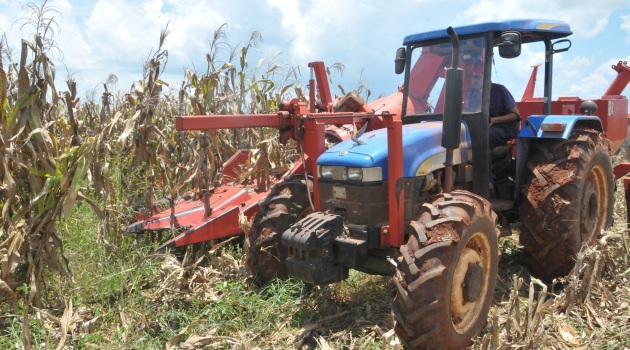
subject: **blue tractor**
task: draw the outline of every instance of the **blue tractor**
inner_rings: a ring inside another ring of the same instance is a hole
[[[262,205],[251,226],[256,242],[250,239],[248,249],[257,249],[250,264],[263,264],[264,259],[278,262],[261,265],[273,270],[271,276],[291,276],[312,284],[327,284],[347,279],[349,268],[373,274],[392,275],[398,292],[393,302],[396,333],[407,349],[462,349],[469,345],[485,324],[490,309],[498,273],[500,225],[519,220],[523,223],[521,237],[532,273],[547,280],[567,274],[573,266],[573,259],[582,245],[593,243],[600,231],[611,224],[614,187],[612,157],[626,138],[627,99],[618,92],[590,102],[574,97],[552,101],[553,54],[569,50],[570,26],[562,21],[514,20],[478,24],[408,35],[395,58],[395,73],[405,73],[401,114],[397,119],[382,112],[385,128],[363,133],[359,129],[352,138],[334,145],[317,158],[317,172],[312,177],[284,182]],[[544,96],[520,101],[521,120],[519,136],[500,150],[489,150],[488,136],[491,71],[495,52],[507,59],[519,56],[522,44],[543,43],[545,52]],[[472,107],[468,97],[473,75],[483,77],[480,103]],[[494,186],[489,185],[489,166],[493,164]],[[310,199],[308,189],[315,187],[316,194]]]
[[[265,183],[282,177],[264,175],[257,179],[262,188],[250,195],[243,184],[219,187],[205,193],[202,199],[184,200],[173,209],[129,225],[124,231],[137,233],[178,227],[184,231],[158,249],[164,250],[245,233],[246,264],[259,282],[291,276],[317,286],[347,279],[350,269],[392,277],[398,291],[393,303],[396,333],[406,348],[459,349],[466,347],[485,324],[497,279],[499,255],[498,240],[512,222],[521,222],[520,238],[531,273],[547,281],[570,273],[580,248],[593,244],[602,230],[611,225],[615,180],[630,172],[630,162],[612,166],[612,158],[621,148],[627,136],[628,100],[621,94],[630,81],[630,69],[625,61],[613,66],[618,75],[600,99],[586,101],[574,96],[552,99],[553,56],[571,48],[569,24],[560,21],[527,19],[490,22],[408,35],[395,56],[395,73],[404,73],[404,85],[398,93],[366,104],[352,92],[335,104],[330,96],[323,61],[309,64],[317,80],[321,103],[316,103],[313,77],[310,83],[310,106],[300,99],[280,103],[278,112],[265,114],[178,116],[175,123],[178,130],[205,130],[264,126],[279,128],[281,140],[293,139],[303,158],[268,192]],[[534,97],[535,73],[511,118],[520,113],[520,120],[507,129],[513,137],[490,149],[491,104],[494,88],[491,77],[495,53],[506,60],[520,56],[522,45],[536,43],[545,49],[544,97]],[[224,173],[235,175],[246,154],[239,152],[224,164]],[[630,175],[623,179],[627,203],[630,199]],[[238,223],[243,216],[250,217],[251,229]],[[336,144],[326,150],[326,142]]]

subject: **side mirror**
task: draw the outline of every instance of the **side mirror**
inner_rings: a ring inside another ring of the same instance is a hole
[[[557,41],[552,44],[552,49],[554,54],[556,53],[568,51],[572,45],[570,40],[568,39],[563,39]]]
[[[502,58],[515,58],[519,56],[521,52],[521,35],[519,32],[509,31],[507,32],[503,32],[500,37],[500,41],[497,45],[499,48],[499,53]]]
[[[404,72],[406,60],[406,50],[404,47],[400,47],[402,48],[397,49],[395,60],[395,72],[396,74],[400,74]]]

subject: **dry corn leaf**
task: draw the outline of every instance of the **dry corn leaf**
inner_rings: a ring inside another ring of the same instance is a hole
[[[585,303],[586,308],[588,311],[590,313],[601,328],[605,329],[607,328],[607,324],[604,320],[604,318],[600,317],[598,314],[592,306],[590,302],[586,302],[588,303]]]
[[[578,333],[571,325],[564,323],[557,323],[557,329],[563,341],[568,345],[572,347],[575,347],[579,345],[579,337]]]
[[[333,350],[333,349],[330,344],[326,341],[326,339],[320,336],[316,338],[316,341],[319,347],[319,349],[324,350]]]
[[[63,315],[59,321],[60,328],[61,338],[55,350],[60,350],[64,348],[65,343],[71,320],[73,314],[73,310],[72,299],[69,299],[69,301],[65,301],[66,305]]]
[[[194,321],[180,330],[177,335],[174,336],[169,339],[165,345],[166,349],[170,349],[176,345],[178,343],[180,338],[187,332],[189,328],[197,326],[200,322],[201,321]],[[216,329],[213,330],[212,333],[216,332]]]
[[[182,344],[178,347],[181,349],[197,349],[202,347],[213,342],[219,338],[224,339],[228,339],[232,340],[234,338],[224,337],[218,337],[213,335],[217,332],[216,328],[211,330],[208,335],[202,336],[197,335],[193,334]]]
[[[122,309],[122,306],[119,305],[118,310],[119,308],[119,315],[122,327],[123,327],[122,338],[123,341],[126,341],[128,332],[129,332],[129,328],[126,315]]]
[[[13,312],[16,312],[18,307],[18,301],[16,296],[10,286],[4,281],[0,278],[0,300],[2,300],[5,298],[9,299],[11,303],[11,308]],[[6,297],[2,297],[2,293],[4,293]]]

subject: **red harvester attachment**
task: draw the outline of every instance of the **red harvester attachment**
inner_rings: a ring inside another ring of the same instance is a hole
[[[267,114],[182,116],[176,118],[176,130],[197,130],[228,129],[254,127],[271,127],[279,129],[281,140],[293,139],[297,141],[298,149],[305,152],[306,171],[310,172],[314,171],[316,158],[325,151],[325,139],[340,141],[350,138],[353,131],[353,124],[363,125],[368,122],[368,131],[384,127],[384,119],[399,118],[402,104],[402,91],[366,104],[356,94],[351,93],[334,103],[331,95],[323,62],[310,62],[309,66],[312,73],[309,83],[310,93],[310,102],[308,106],[296,99],[282,104],[279,112]],[[160,246],[157,251],[172,250],[182,246],[243,234],[239,219],[241,214],[250,220],[257,212],[261,201],[270,194],[271,188],[266,191],[250,191],[245,183],[228,184],[228,179],[237,177],[236,169],[245,164],[249,155],[249,150],[240,150],[222,165],[224,180],[220,186],[210,191],[202,199],[198,196],[179,202],[174,208],[174,213],[169,209],[128,226],[123,231],[131,233],[142,233],[146,231],[161,231],[173,228],[185,231]],[[305,165],[300,159],[291,169],[281,176],[270,176],[271,187],[283,179],[292,177],[305,171]],[[315,86],[315,79],[321,102],[316,105]],[[316,188],[313,195],[318,196]]]

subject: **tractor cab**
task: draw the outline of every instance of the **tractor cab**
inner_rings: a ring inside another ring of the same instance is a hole
[[[396,74],[405,73],[402,115],[403,124],[407,124],[428,121],[445,120],[445,103],[461,103],[461,120],[469,130],[472,146],[472,170],[460,172],[460,182],[469,182],[461,186],[487,198],[489,197],[488,165],[491,155],[488,144],[490,81],[495,46],[501,57],[508,59],[518,57],[521,51],[521,44],[527,43],[542,42],[545,46],[546,57],[544,87],[544,108],[535,113],[540,114],[548,114],[551,109],[551,97],[553,54],[568,50],[570,42],[563,38],[572,34],[568,24],[560,21],[536,20],[512,20],[483,23],[453,28],[459,40],[457,58],[462,74],[461,82],[455,82],[456,87],[449,90],[457,96],[447,96],[449,89],[446,82],[447,68],[452,66],[454,58],[452,41],[446,29],[410,35],[406,37],[396,55]],[[510,202],[514,198],[514,183],[508,189]],[[449,138],[452,131],[444,129],[444,137]],[[515,165],[508,168],[514,172]],[[522,120],[526,119],[527,115],[522,115]]]

